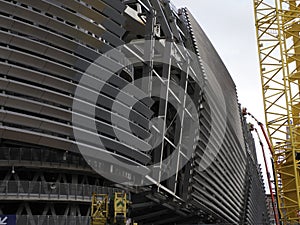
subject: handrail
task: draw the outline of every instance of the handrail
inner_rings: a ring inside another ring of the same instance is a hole
[[[33,224],[44,225],[89,225],[90,223],[90,217],[88,216],[73,216],[57,215],[59,216],[51,215],[34,215],[32,216],[26,215],[18,216],[17,217],[17,225],[31,225]]]
[[[73,201],[85,201],[90,202],[92,194],[95,193],[107,194],[110,196],[112,196],[114,192],[118,192],[118,189],[109,187],[98,186],[94,185],[82,184],[60,183],[58,182],[28,181],[2,181],[0,184],[0,199],[7,198],[29,198],[36,198],[50,200],[57,200],[66,201],[64,200]]]
[[[44,163],[51,163],[62,164],[70,166],[71,165],[75,167],[84,168],[89,168],[89,166],[83,158],[82,156],[69,153],[62,151],[38,148],[22,148],[4,147],[0,147],[0,163],[1,165],[1,161],[5,161],[10,162],[10,161],[19,162],[25,163],[26,161],[32,163],[36,162],[40,163],[40,165]]]

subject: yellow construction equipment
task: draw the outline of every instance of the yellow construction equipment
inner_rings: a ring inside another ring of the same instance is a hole
[[[128,208],[131,203],[127,198],[127,194],[124,192],[115,192],[111,198],[106,194],[93,194],[92,198],[91,213],[91,225],[139,225],[128,218]]]
[[[108,203],[109,199],[108,200],[108,195],[104,194],[96,194],[94,193],[92,197],[91,217],[91,225],[106,225],[107,223],[108,218],[109,214],[109,207]]]
[[[299,35],[300,29],[300,0],[253,0],[256,26],[261,78],[264,101],[265,114],[268,133],[272,146],[272,152],[274,163],[276,187],[276,192],[281,221],[284,225],[291,224],[299,224],[300,208],[300,176],[298,163],[300,158],[300,97],[299,93],[300,77],[300,39]]]
[[[114,196],[114,223],[117,224],[126,224],[127,206],[128,203],[127,198],[127,194],[125,193],[120,192],[116,192]]]

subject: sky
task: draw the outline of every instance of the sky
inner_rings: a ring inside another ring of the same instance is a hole
[[[218,52],[236,84],[239,102],[261,121],[264,122],[263,104],[259,68],[255,29],[253,5],[252,0],[245,0],[241,1],[233,0],[217,0],[213,1],[207,0],[171,0],[178,8],[185,6],[192,12]]]
[[[257,119],[265,124],[264,112],[260,78],[255,26],[253,0],[244,0],[240,1],[236,0],[217,0],[213,1],[209,0],[172,0],[173,4],[178,8],[183,7],[187,7],[192,13],[212,43],[219,54],[232,77],[237,87],[238,99],[242,106],[247,108],[250,113],[254,115]],[[263,164],[262,156],[260,146],[256,142],[259,163]],[[255,123],[253,120],[249,119],[249,122]],[[264,171],[264,178],[266,183],[266,177]],[[265,167],[262,164],[263,172]],[[270,158],[269,153],[266,157]],[[265,149],[268,149],[265,143]],[[256,129],[259,129],[256,124]]]

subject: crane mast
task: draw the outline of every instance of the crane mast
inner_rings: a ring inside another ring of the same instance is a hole
[[[256,28],[261,78],[266,123],[270,140],[272,145],[272,156],[274,160],[275,178],[277,188],[276,193],[278,200],[281,220],[283,224],[298,224],[300,220],[300,184],[299,169],[298,165],[300,157],[300,98],[299,94],[300,74],[300,39],[299,35],[300,29],[300,0],[254,0],[254,6]]]

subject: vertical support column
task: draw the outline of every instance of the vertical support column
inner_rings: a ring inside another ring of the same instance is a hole
[[[151,96],[151,91],[153,71],[154,46],[155,43],[154,38],[154,29],[156,22],[156,14],[155,10],[150,8],[149,6],[150,12],[147,12],[147,21],[145,31],[145,36],[144,55],[143,77],[143,78],[147,77],[147,79],[143,79],[143,83],[141,85],[141,89],[149,96]],[[150,4],[148,1],[146,3]]]
[[[162,119],[161,121],[164,121],[162,125],[162,137],[161,141],[160,162],[160,167],[158,181],[160,184],[162,177],[162,173],[165,172],[163,166],[163,161],[164,151],[166,151],[165,146],[166,123],[168,110],[169,89],[170,87],[171,65],[172,56],[171,58],[172,47],[173,45],[171,42],[167,41],[165,43],[165,47],[163,55],[164,59],[163,62],[168,62],[163,65],[162,76],[163,84],[161,84],[160,90],[161,99],[159,105],[159,113],[158,117]]]
[[[181,71],[181,75],[180,86],[184,92],[179,92],[180,96],[178,96],[181,103],[177,113],[179,114],[181,119],[180,122],[179,126],[176,125],[177,128],[180,127],[180,129],[177,129],[175,133],[175,143],[178,143],[177,147],[178,149],[177,163],[176,168],[175,185],[174,192],[177,193],[179,173],[180,159],[181,157],[185,157],[184,153],[182,153],[182,144],[181,146],[183,133],[184,125],[185,113],[186,103],[186,99],[188,83],[188,78],[190,66],[190,61],[188,55],[186,55],[186,57],[185,62],[183,66],[183,70]]]

